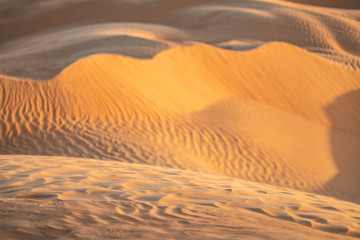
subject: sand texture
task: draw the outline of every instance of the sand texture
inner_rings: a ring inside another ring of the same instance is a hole
[[[232,238],[266,239],[274,237],[280,231],[283,239],[339,239],[337,235],[314,231],[304,226],[332,233],[343,234],[356,237],[360,237],[360,210],[356,209],[358,205],[344,202],[328,197],[299,192],[289,189],[200,173],[145,165],[121,163],[113,161],[107,162],[100,160],[57,157],[36,157],[15,155],[10,157],[6,156],[1,157],[1,168],[2,184],[0,192],[4,199],[0,201],[1,231],[8,238],[16,237],[37,239],[58,238],[78,239],[129,238],[135,236],[141,238],[198,238],[218,238],[220,234]]]
[[[360,237],[360,6],[359,1],[285,0],[133,0],[60,0],[54,1],[0,0],[0,235],[5,239],[244,239],[342,239]]]

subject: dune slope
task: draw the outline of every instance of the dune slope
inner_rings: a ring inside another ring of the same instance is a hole
[[[79,61],[67,68],[56,78],[47,82],[37,82],[21,81],[3,78],[1,82],[2,128],[1,145],[2,153],[10,154],[21,153],[117,159],[124,158],[131,162],[174,167],[224,175],[322,193],[332,192],[333,196],[359,202],[357,187],[359,180],[353,173],[358,166],[357,160],[360,128],[357,121],[353,121],[353,116],[358,116],[359,102],[352,99],[342,102],[342,106],[347,106],[346,114],[333,114],[330,119],[325,109],[338,97],[344,95],[349,91],[359,88],[359,72],[347,68],[316,56],[298,48],[284,43],[273,43],[248,52],[239,53],[202,45],[174,48],[164,52],[149,60],[140,60],[114,55],[96,55]],[[333,153],[332,141],[350,142],[352,146],[347,153]],[[330,188],[325,185],[339,174],[345,178]],[[340,168],[337,161],[346,162],[348,167]],[[280,65],[283,71],[274,72]],[[260,66],[259,62],[268,62]],[[286,57],[292,55],[291,61]]]

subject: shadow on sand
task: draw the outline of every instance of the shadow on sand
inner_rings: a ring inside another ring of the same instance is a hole
[[[331,195],[340,199],[360,203],[360,90],[356,90],[347,93],[337,98],[332,104],[328,105],[325,109],[332,127],[329,136],[332,153],[334,161],[338,169],[338,174],[329,182],[324,187],[324,191]]]

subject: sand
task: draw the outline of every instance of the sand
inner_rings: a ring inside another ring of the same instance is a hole
[[[134,238],[218,238],[222,235],[231,238],[265,239],[279,237],[286,239],[338,239],[336,233],[356,237],[360,236],[360,226],[355,222],[360,220],[360,212],[356,204],[341,201],[328,197],[310,194],[268,185],[194,172],[143,165],[98,160],[57,157],[37,157],[13,155],[1,157],[1,166],[2,186],[0,192],[4,199],[0,202],[1,210],[1,231],[5,238],[68,239]]]
[[[360,153],[360,15],[358,1],[291,1],[269,0],[227,1],[173,0],[103,1],[75,0],[50,2],[38,0],[30,2],[20,1],[0,1],[0,74],[0,207],[1,221],[0,234],[7,239],[53,239],[159,238],[256,239],[343,239],[347,237],[360,237],[360,185],[358,157]]]

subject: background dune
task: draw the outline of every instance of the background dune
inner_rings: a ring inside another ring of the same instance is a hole
[[[285,1],[293,2],[310,5],[328,7],[339,8],[358,9],[360,8],[360,4],[358,1],[352,0],[336,1],[338,0],[287,0]]]
[[[313,8],[281,1],[208,1],[194,0],[190,1],[178,0],[167,1],[161,0],[137,1],[110,0],[105,2],[93,1],[58,1],[51,3],[44,1],[34,1],[25,5],[21,1],[17,4],[12,1],[4,5],[4,13],[0,18],[0,31],[7,34],[0,34],[0,74],[17,77],[45,80],[53,77],[77,59],[96,53],[115,53],[140,58],[148,58],[175,44],[185,45],[200,42],[235,50],[250,49],[269,42],[280,41],[296,45],[354,68],[359,68],[360,44],[358,40],[360,36],[359,16],[356,12],[340,9]]]
[[[360,179],[358,175],[360,148],[360,60],[360,14],[356,1],[326,1],[296,1],[235,1],[175,0],[127,1],[113,0],[19,1],[0,1],[0,155],[0,214],[12,221],[2,221],[1,233],[8,238],[98,238],[113,237],[160,238],[172,233],[175,238],[215,238],[244,236],[255,239],[279,238],[290,239],[302,238],[327,239],[359,236]],[[42,209],[48,210],[49,214],[41,215]],[[24,217],[29,213],[36,221]],[[193,236],[200,229],[207,229]]]

